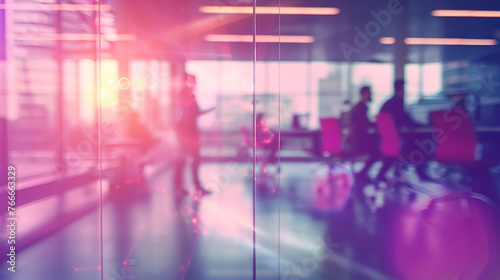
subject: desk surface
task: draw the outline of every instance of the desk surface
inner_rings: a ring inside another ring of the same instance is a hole
[[[282,130],[281,133],[282,136],[295,137],[307,137],[313,136],[322,132],[319,130]],[[434,131],[434,127],[430,126],[426,126],[424,127],[407,128],[403,128],[399,131],[402,133],[431,133]],[[500,126],[492,126],[494,125],[488,126],[483,125],[481,126],[476,126],[475,129],[476,132],[485,132],[500,133]],[[379,131],[375,128],[371,128],[367,131],[370,133],[376,133]],[[342,129],[342,134],[348,134],[348,128]]]
[[[402,134],[403,133],[431,133],[434,131],[434,127],[430,126],[426,127],[406,128],[401,129]],[[475,129],[476,132],[500,132],[500,126],[476,126]]]

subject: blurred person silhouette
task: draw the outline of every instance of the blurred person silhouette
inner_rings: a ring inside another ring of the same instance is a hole
[[[422,125],[414,121],[406,111],[404,103],[405,93],[405,80],[399,79],[394,82],[394,95],[384,103],[380,110],[380,113],[389,113],[394,121],[395,125],[399,132],[403,128],[410,128],[421,127]],[[407,136],[402,139],[403,143],[401,150],[401,154],[408,154],[412,151],[418,149],[418,147],[415,143],[415,138]],[[395,159],[385,157],[382,166],[376,178],[385,181],[387,171],[395,164]],[[416,172],[420,179],[429,180],[429,178],[425,172],[425,170],[427,159],[424,163],[415,165]],[[396,168],[395,176],[399,176],[400,168]]]
[[[276,163],[276,154],[279,147],[277,134],[271,129],[269,127],[269,123],[264,121],[264,114],[259,112],[256,116],[256,132],[257,146],[269,153],[266,158],[266,162],[271,163]]]
[[[384,112],[390,113],[394,121],[397,128],[400,129],[403,127],[417,127],[422,126],[414,121],[405,110],[404,104],[405,92],[405,81],[400,79],[395,81],[394,86],[394,93],[393,97],[386,101],[383,105],[380,110],[381,113]]]
[[[360,89],[360,101],[352,107],[348,114],[348,120],[347,124],[348,128],[348,133],[346,137],[346,141],[345,154],[349,156],[369,155],[362,170],[355,175],[360,178],[368,178],[367,174],[371,166],[380,158],[380,154],[378,150],[378,136],[374,133],[369,133],[368,129],[376,127],[374,123],[369,120],[368,115],[368,105],[372,100],[372,94],[370,86],[365,86]]]
[[[176,129],[179,148],[179,154],[175,165],[174,176],[174,182],[177,193],[186,194],[187,192],[183,185],[183,176],[186,159],[191,157],[192,161],[191,167],[193,180],[196,190],[200,191],[202,195],[210,194],[211,192],[202,187],[199,179],[198,172],[200,161],[200,145],[199,130],[197,124],[197,117],[213,110],[214,108],[204,111],[200,111],[197,103],[195,94],[196,88],[196,76],[186,73],[184,78],[183,85],[179,99],[181,109],[179,118],[176,125]]]

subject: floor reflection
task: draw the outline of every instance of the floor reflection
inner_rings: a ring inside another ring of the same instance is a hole
[[[444,279],[450,275],[458,279],[491,279],[492,275],[500,275],[498,265],[500,244],[494,233],[498,231],[498,211],[475,198],[453,198],[429,204],[431,198],[406,188],[385,189],[370,182],[354,181],[334,191],[323,189],[318,193],[318,182],[325,178],[321,172],[313,172],[318,165],[286,163],[270,177],[276,187],[279,175],[281,188],[275,192],[269,191],[264,184],[257,189],[256,216],[256,257],[257,279],[407,279]],[[252,279],[253,234],[252,190],[248,172],[241,172],[209,196],[199,196],[193,191],[186,195],[175,195],[172,186],[172,172],[168,170],[146,180],[147,186],[123,188],[103,207],[103,258],[105,279]],[[99,212],[94,212],[21,252],[18,273],[7,276],[5,268],[0,275],[1,279],[99,279],[100,264]],[[201,168],[202,179],[206,186],[210,186],[210,174],[218,174],[227,167],[222,164],[204,164]],[[378,192],[383,196],[383,203],[375,203]],[[239,170],[246,171],[250,165],[240,164]],[[324,200],[335,203],[324,208]]]

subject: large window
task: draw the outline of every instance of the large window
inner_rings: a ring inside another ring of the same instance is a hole
[[[373,95],[373,101],[370,106],[369,115],[375,116],[384,102],[393,95],[394,67],[389,63],[301,62],[274,62],[261,61],[256,63],[256,94],[262,96],[276,96],[281,93],[282,109],[282,120],[286,126],[294,115],[299,115],[304,118],[308,129],[319,129],[319,118],[331,116],[338,118],[359,100],[359,89],[364,86],[371,86]],[[221,106],[226,106],[224,102],[236,99],[240,96],[247,96],[246,102],[240,103],[242,111],[249,113],[251,109],[250,98],[252,86],[251,71],[251,62],[243,61],[188,61],[186,67],[187,71],[197,76],[199,101],[200,106],[205,107],[215,106],[219,100]],[[406,69],[406,101],[408,105],[415,104],[420,98],[428,98],[436,95],[442,90],[441,69],[441,63],[430,63],[426,64],[407,64]],[[214,116],[203,119],[201,123],[204,128],[209,129],[215,120]],[[264,110],[266,104],[262,104],[260,109]],[[230,110],[220,110],[226,112],[230,115]],[[232,112],[241,112],[239,109]],[[227,129],[236,129],[234,126]]]

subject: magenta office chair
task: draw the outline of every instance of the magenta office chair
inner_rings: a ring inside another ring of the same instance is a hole
[[[400,155],[401,143],[400,137],[394,121],[391,114],[383,112],[376,116],[376,123],[380,136],[380,150],[382,155],[386,158],[384,161],[396,161],[397,157]]]
[[[380,150],[382,155],[391,161],[391,160],[396,163],[401,153],[401,149],[402,143],[401,138],[392,116],[390,113],[383,112],[376,116],[376,122],[377,126],[380,136]],[[394,179],[390,181],[387,190],[393,189],[397,187],[404,187],[413,193],[418,192],[425,193],[429,193],[417,185],[411,183],[404,178],[404,176],[401,176],[395,172]]]
[[[399,133],[397,129],[393,118],[390,113],[381,113],[376,116],[376,124],[379,132],[380,138],[380,150],[383,157],[385,157],[384,162],[395,162],[400,154],[401,146],[401,141]],[[380,171],[383,173],[388,170],[384,171]]]
[[[376,122],[378,130],[380,134],[381,140],[380,148],[382,155],[391,158],[396,158],[399,156],[401,143],[399,135],[393,119],[390,113],[380,113],[376,118]]]
[[[446,166],[446,172],[442,177],[445,181],[450,178],[450,174],[466,174],[473,170],[475,167],[479,167],[482,163],[477,161],[476,156],[477,139],[475,134],[474,125],[468,113],[463,109],[449,109],[451,110],[434,111],[430,113],[435,132],[436,147],[435,154],[435,159]],[[458,184],[459,186],[470,185],[469,176],[462,176],[460,182],[447,182],[449,183]]]
[[[342,135],[338,119],[332,118],[322,118],[320,120],[322,139],[321,151],[327,160],[326,162],[328,166],[328,173],[327,177],[320,180],[320,182],[314,194],[316,207],[323,208],[323,210],[337,211],[344,208],[350,195],[352,184],[352,173],[350,167],[343,164],[342,151]]]
[[[329,156],[340,156],[342,148],[342,136],[338,120],[334,118],[321,118],[320,121],[321,126],[322,142],[321,149],[323,153]]]
[[[438,211],[436,205],[440,204],[441,209],[447,204],[457,203],[457,208],[454,212],[465,211],[462,215],[466,220],[475,219],[472,207],[479,205],[477,200],[481,201],[494,208],[500,209],[500,205],[495,198],[494,184],[490,181],[489,168],[499,163],[478,160],[476,150],[478,143],[473,121],[466,109],[456,109],[434,111],[430,113],[434,128],[436,148],[435,151],[435,159],[439,162],[447,166],[446,172],[441,176],[444,180],[445,185],[449,186],[451,180],[446,179],[452,174],[462,174],[462,179],[457,186],[456,182],[451,184],[453,191],[444,196],[434,198],[429,202],[427,210]],[[479,247],[479,235],[471,242],[474,248]]]
[[[498,160],[481,160],[476,152],[479,143],[478,143],[473,122],[466,109],[451,109],[449,110],[431,112],[431,116],[436,134],[436,148],[435,157],[437,161],[448,166],[444,178],[447,179],[448,175],[453,173],[464,174],[462,184],[469,185],[466,189],[469,190],[473,187],[493,198],[498,196],[495,192],[493,179],[490,172],[490,168],[499,164]]]
[[[321,149],[322,154],[326,159],[325,163],[328,165],[328,173],[331,174],[336,162],[340,159],[341,152],[342,148],[342,137],[338,120],[334,118],[321,118],[320,120],[322,140]]]

